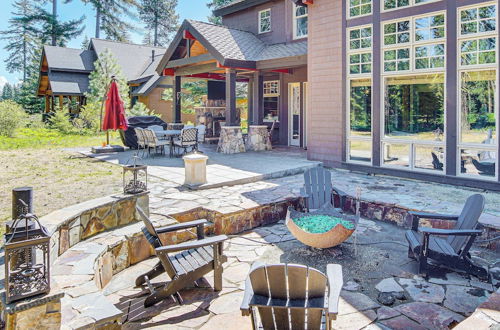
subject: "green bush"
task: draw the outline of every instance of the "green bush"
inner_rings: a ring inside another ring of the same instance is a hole
[[[50,118],[50,122],[51,128],[52,128],[58,131],[63,134],[78,134],[79,132],[78,128],[75,127],[67,111],[64,111],[67,109],[63,109],[59,111],[56,111],[54,115]]]
[[[0,101],[0,135],[3,136],[12,137],[17,129],[24,126],[27,120],[28,116],[19,104],[10,100]]]
[[[136,116],[158,116],[160,115],[156,114],[154,110],[151,110],[147,108],[144,104],[140,102],[136,102],[134,106],[130,109],[126,109],[126,115],[127,117]]]
[[[99,132],[100,128],[101,116],[101,109],[102,107],[101,102],[95,101],[88,101],[86,105],[82,108],[78,116],[74,121],[75,126],[79,128],[82,131],[86,131],[90,133],[95,133]]]

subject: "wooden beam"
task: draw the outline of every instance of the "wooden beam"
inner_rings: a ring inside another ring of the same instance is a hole
[[[226,112],[225,110],[226,116],[226,124],[229,126],[236,126],[240,124],[236,122],[236,71],[232,69],[226,69]]]
[[[174,121],[176,123],[181,123],[181,76],[175,76],[174,79],[174,84],[173,95],[174,101],[173,99]]]
[[[59,107],[61,111],[63,108],[64,98],[63,100],[63,95],[59,95]]]
[[[175,71],[175,75],[178,76],[183,76],[197,74],[202,73],[206,73],[214,71],[217,69],[216,63],[214,61],[213,63],[209,63],[200,65],[184,67],[176,69]]]
[[[211,54],[207,53],[201,55],[174,60],[169,61],[166,66],[165,68],[175,68],[187,65],[201,63],[199,62],[204,62],[209,61],[214,59]]]
[[[45,113],[51,112],[50,111],[50,99],[49,95],[45,95]]]
[[[254,125],[260,125],[263,123],[264,111],[264,94],[263,92],[264,78],[261,72],[255,72],[253,77],[252,104],[253,105],[251,122]]]

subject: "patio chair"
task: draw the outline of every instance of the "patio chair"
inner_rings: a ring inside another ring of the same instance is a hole
[[[199,143],[203,143],[205,142],[205,138],[206,126],[202,124],[200,124],[195,127],[198,131],[198,141]]]
[[[148,129],[152,130],[156,133],[157,132],[162,132],[164,131],[164,127],[160,125],[150,125],[152,126],[148,126]],[[159,140],[163,140],[167,138],[164,137],[159,137]]]
[[[433,152],[431,152],[433,168],[437,170],[443,170],[443,168],[444,164],[440,161],[437,155]]]
[[[165,146],[170,144],[170,141],[166,140],[159,140],[154,131],[149,129],[143,129],[142,132],[144,133],[148,152],[149,155],[151,149],[154,149],[156,155],[158,151],[159,148],[162,154],[165,150]]]
[[[222,235],[205,238],[204,233],[204,226],[208,220],[197,220],[159,228],[155,228],[143,210],[138,207],[136,208],[146,226],[141,229],[148,241],[155,250],[160,261],[151,270],[137,278],[135,282],[137,287],[147,283],[150,293],[144,302],[144,307],[149,307],[172,295],[180,305],[184,302],[179,292],[182,289],[194,283],[210,272],[214,270],[214,291],[222,291],[222,281],[223,263],[227,261],[227,257],[223,253],[223,243],[228,236]],[[173,245],[163,245],[159,236],[161,234],[179,231],[190,228],[196,228],[197,240]],[[158,286],[152,286],[150,280],[166,272],[171,280]]]
[[[142,128],[134,128],[135,133],[137,138],[137,144],[139,153],[141,150],[141,148],[143,152],[143,156],[147,146],[146,141],[145,135]]]
[[[305,199],[305,207],[308,212],[318,209],[329,203],[335,207],[333,192],[334,192],[339,196],[340,200],[339,208],[343,209],[345,205],[347,194],[339,189],[332,187],[331,172],[321,166],[319,166],[306,170],[304,173],[304,185],[300,192],[302,197]]]
[[[483,232],[477,229],[479,218],[484,208],[485,198],[479,194],[474,194],[468,198],[464,206],[460,215],[449,215],[418,212],[408,212],[413,217],[412,224],[412,229],[406,232],[406,238],[409,244],[409,249],[408,253],[409,257],[416,259],[419,263],[419,273],[425,274],[427,269],[427,260],[431,259],[442,265],[468,273],[483,278],[487,278],[487,271],[483,268],[475,265],[471,262],[469,251],[476,237]],[[452,229],[442,229],[423,227],[419,227],[419,219],[427,219],[450,220],[456,221],[456,226]],[[444,235],[446,238],[439,237]]]
[[[197,129],[193,127],[194,128],[186,128],[182,129],[179,139],[174,141],[174,145],[178,150],[183,149],[183,154],[187,153],[187,151],[190,147],[191,151],[193,151],[198,149],[198,131]]]
[[[291,264],[283,264],[265,265],[261,263],[254,263],[246,280],[244,297],[240,309],[243,316],[251,316],[253,329],[319,329],[323,328],[331,329],[331,323],[337,317],[340,292],[343,285],[342,266],[335,264],[327,264],[327,275],[315,269],[303,265]],[[325,323],[322,328],[323,319]]]

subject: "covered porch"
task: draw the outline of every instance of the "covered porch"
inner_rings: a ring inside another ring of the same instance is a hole
[[[203,123],[207,114],[212,120],[207,127],[207,137],[218,137],[221,126],[242,127],[245,131],[250,125],[266,126],[271,132],[272,144],[279,145],[306,147],[305,131],[306,127],[305,123],[307,75],[307,43],[303,41],[287,44],[267,45],[251,33],[196,21],[185,20],[168,50],[157,68],[159,74],[173,77],[173,117],[176,122],[181,122],[182,86],[185,81],[197,79],[207,80],[207,96],[203,105],[196,108],[196,124]],[[237,99],[247,99],[247,110],[237,104]]]

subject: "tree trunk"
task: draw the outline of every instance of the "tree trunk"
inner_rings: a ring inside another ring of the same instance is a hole
[[[100,28],[101,14],[100,9],[97,5],[96,7],[96,23],[95,38],[100,38]]]
[[[155,19],[154,28],[154,46],[158,46],[158,19],[156,15]]]
[[[23,42],[23,83],[27,81],[26,80],[27,72],[26,74],[27,68],[27,48],[26,31],[24,31]]]
[[[57,43],[56,36],[55,26],[57,18],[57,0],[52,0],[52,11],[53,19],[51,35],[52,39],[51,41],[52,46],[56,46]]]

